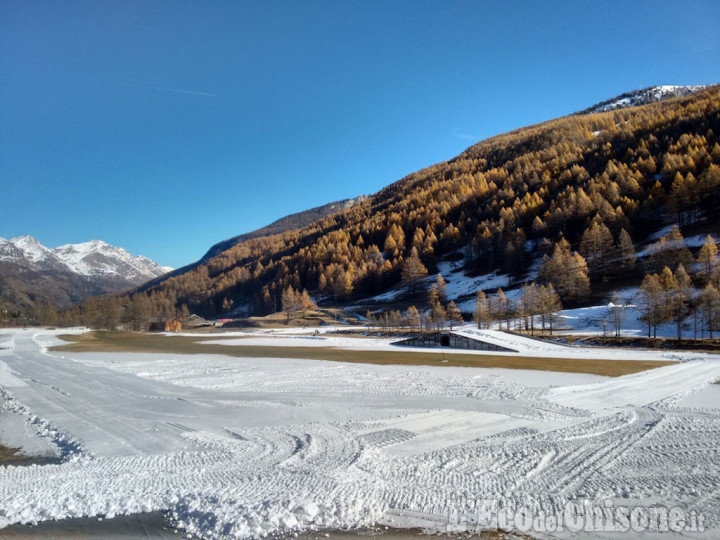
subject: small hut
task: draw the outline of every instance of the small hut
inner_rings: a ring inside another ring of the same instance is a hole
[[[166,321],[165,326],[165,332],[178,332],[182,331],[183,327],[182,321],[176,317],[172,317]]]
[[[214,324],[195,314],[191,314],[186,318],[186,322],[185,326],[188,328],[195,328],[211,326]]]

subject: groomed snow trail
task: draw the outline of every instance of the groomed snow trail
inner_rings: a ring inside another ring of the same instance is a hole
[[[66,445],[75,456],[58,465],[0,468],[0,527],[12,523],[167,509],[181,527],[207,538],[254,537],[312,528],[361,526],[376,523],[446,527],[450,516],[477,512],[480,501],[502,500],[507,504],[535,504],[550,512],[580,498],[634,502],[651,501],[703,513],[707,539],[720,533],[720,407],[683,408],[682,400],[720,378],[720,360],[710,356],[616,379],[584,375],[538,373],[493,369],[381,366],[302,360],[135,354],[47,354],[43,347],[50,337],[17,330],[0,334],[0,379],[5,409],[24,417],[31,430]],[[510,342],[514,338],[495,332],[493,339]]]

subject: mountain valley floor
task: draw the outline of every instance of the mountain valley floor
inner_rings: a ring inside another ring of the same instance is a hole
[[[120,515],[165,511],[178,528],[205,538],[243,538],[372,526],[417,527],[445,533],[505,528],[526,532],[534,537],[575,537],[579,533],[562,521],[586,512],[580,533],[591,530],[599,538],[615,538],[624,530],[642,529],[647,537],[666,537],[663,526],[685,537],[714,538],[720,531],[720,397],[720,357],[703,353],[571,348],[494,331],[478,331],[466,326],[461,332],[516,349],[521,357],[589,362],[636,362],[641,370],[619,376],[495,367],[454,367],[449,365],[371,364],[313,359],[313,351],[325,348],[336,354],[379,356],[398,350],[386,340],[271,331],[218,336],[206,341],[194,341],[191,351],[103,352],[57,350],[59,330],[0,330],[0,443],[33,454],[60,458],[61,463],[0,467],[0,526],[84,517],[110,519]],[[655,531],[645,518],[665,509],[672,513]],[[295,350],[295,354],[269,357],[273,347]],[[469,354],[444,350],[448,363]],[[605,512],[602,524],[590,518],[598,508]],[[245,353],[252,346],[263,348],[258,358]],[[649,370],[641,362],[658,362]]]

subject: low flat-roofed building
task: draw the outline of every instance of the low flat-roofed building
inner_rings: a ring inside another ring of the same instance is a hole
[[[518,351],[487,342],[471,337],[450,332],[431,332],[427,333],[419,333],[408,338],[393,343],[393,345],[412,347],[433,348],[445,347],[463,350],[473,350],[503,352],[518,352]]]

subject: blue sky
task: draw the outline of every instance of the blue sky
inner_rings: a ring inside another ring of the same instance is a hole
[[[50,247],[98,238],[175,267],[197,260],[214,243],[264,225],[287,214],[340,199],[373,192],[415,170],[451,158],[482,138],[579,110],[625,91],[658,84],[704,84],[720,82],[720,4],[716,1],[530,2],[351,0],[315,1],[233,1],[137,0],[78,2],[0,0],[0,236],[32,235]]]

